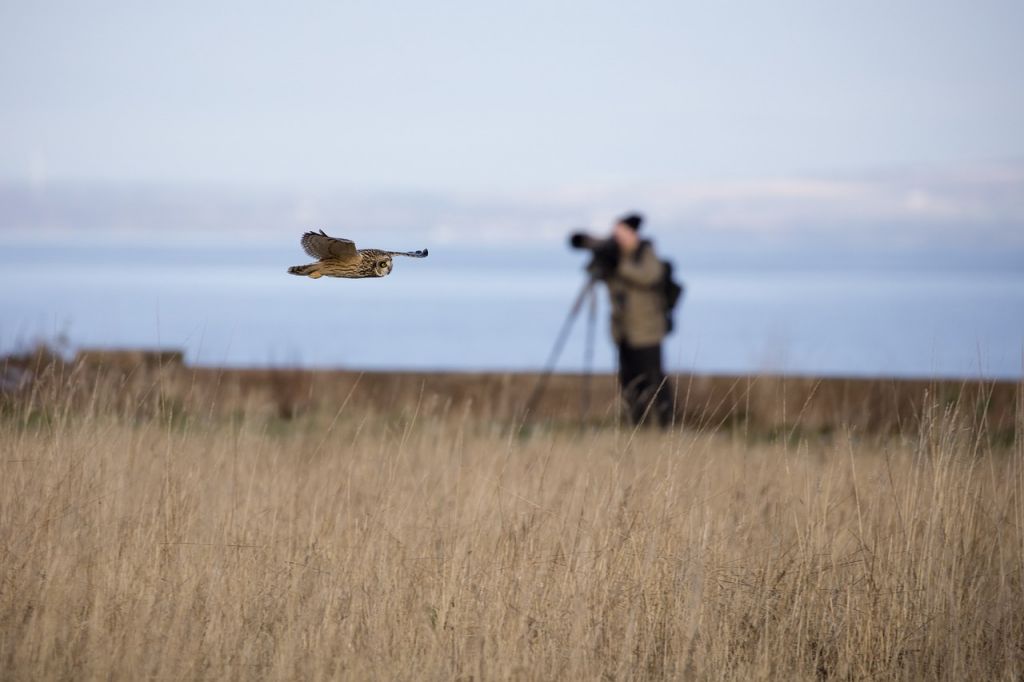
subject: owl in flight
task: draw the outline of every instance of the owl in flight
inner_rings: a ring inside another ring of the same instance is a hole
[[[319,259],[316,263],[290,267],[288,273],[317,279],[323,276],[347,278],[386,277],[392,270],[392,256],[405,256],[419,258],[427,257],[428,253],[427,249],[410,252],[397,252],[372,249],[357,249],[352,240],[330,237],[321,230],[317,232],[306,232],[301,239],[301,244],[305,252],[310,256]]]

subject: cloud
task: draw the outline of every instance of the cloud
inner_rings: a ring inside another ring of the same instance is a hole
[[[668,222],[679,224],[693,223],[729,231],[785,231],[815,226],[825,231],[833,226],[857,223],[866,227],[873,224],[889,229],[902,224],[919,224],[925,220],[937,226],[959,226],[966,229],[973,225],[1000,223],[1024,226],[1024,164],[1005,164],[943,171],[867,174],[850,178],[787,178],[758,181],[671,185],[649,188],[636,188],[628,195]],[[622,202],[628,193],[619,191],[615,198]],[[595,196],[593,200],[607,202],[608,198]]]
[[[662,235],[714,237],[725,241],[746,236],[781,241],[795,238],[854,238],[880,243],[927,244],[938,238],[968,241],[982,233],[990,242],[1024,246],[1024,161],[943,167],[908,168],[845,176],[791,177],[721,182],[570,186],[529,193],[444,195],[401,193],[312,192],[300,194],[147,187],[0,186],[0,235],[55,233],[93,237],[117,232],[119,239],[153,240],[156,234],[234,234],[243,230],[250,240],[275,240],[310,228],[359,237],[387,235],[389,239],[426,239],[438,244],[523,244],[560,241],[573,228],[605,229],[622,211],[641,210],[649,216],[652,229]]]

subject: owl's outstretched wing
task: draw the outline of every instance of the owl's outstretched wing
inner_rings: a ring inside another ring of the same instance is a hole
[[[301,244],[304,250],[309,256],[320,259],[331,258],[346,260],[356,258],[356,247],[353,241],[346,239],[330,237],[321,230],[317,232],[306,232],[301,239]]]
[[[428,249],[421,249],[423,250],[401,252],[393,251],[385,251],[386,254],[392,256],[404,256],[416,258],[424,258],[428,256]]]

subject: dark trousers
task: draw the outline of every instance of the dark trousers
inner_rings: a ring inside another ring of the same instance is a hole
[[[621,342],[618,347],[619,351],[619,379],[623,397],[632,424],[638,425],[642,423],[657,424],[663,429],[671,425],[673,414],[673,402],[671,390],[663,371],[661,345],[633,347]]]

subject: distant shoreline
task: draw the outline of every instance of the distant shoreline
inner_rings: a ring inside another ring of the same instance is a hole
[[[1024,382],[1024,372],[1017,376],[1006,375],[976,376],[937,373],[930,375],[914,373],[900,374],[874,374],[786,371],[767,370],[763,372],[747,372],[723,370],[693,371],[671,371],[671,375],[678,377],[737,379],[755,378],[777,380],[848,381],[945,382],[1019,384]],[[346,366],[270,365],[236,364],[187,363],[187,367],[195,369],[234,372],[299,372],[356,374],[419,375],[430,376],[449,375],[469,377],[491,375],[514,375],[526,377],[538,377],[545,372],[540,368],[532,369],[491,367],[483,368],[418,368],[373,366],[363,367]],[[598,376],[612,377],[615,373],[603,369],[588,373],[578,370],[566,370],[556,369],[552,375],[571,377]]]

